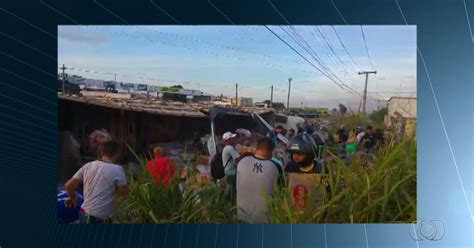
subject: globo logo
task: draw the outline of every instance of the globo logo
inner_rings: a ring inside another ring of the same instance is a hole
[[[411,238],[416,241],[430,240],[431,241],[437,241],[441,240],[444,236],[445,232],[444,225],[440,220],[431,220],[429,221],[423,220],[421,221],[416,221],[412,222],[409,226],[409,233]]]

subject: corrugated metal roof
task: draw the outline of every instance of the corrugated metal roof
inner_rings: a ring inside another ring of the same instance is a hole
[[[151,114],[194,117],[207,118],[209,117],[196,108],[188,107],[184,104],[179,104],[165,105],[158,102],[148,103],[144,101],[134,100],[113,100],[105,98],[97,98],[83,97],[67,96],[59,95],[58,97],[65,100],[78,102],[86,104],[90,104],[105,107],[123,110],[152,113]]]
[[[139,99],[123,99],[94,96],[90,96],[86,97],[82,96],[71,96],[58,94],[58,98],[65,100],[111,108],[131,111],[144,112],[161,115],[180,116],[203,118],[209,118],[209,109],[215,105],[211,103],[187,103],[168,101],[162,101],[154,99],[153,100]],[[275,110],[270,108],[243,107],[235,109],[262,114],[270,112]],[[236,107],[229,107],[232,108]]]

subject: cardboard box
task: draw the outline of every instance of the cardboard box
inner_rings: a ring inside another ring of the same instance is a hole
[[[289,182],[289,186],[292,202],[295,208],[301,210],[306,209],[309,205],[314,204],[318,205],[322,204],[325,194],[325,186],[322,182],[322,178],[320,174],[288,173]],[[310,200],[314,202],[309,203]]]

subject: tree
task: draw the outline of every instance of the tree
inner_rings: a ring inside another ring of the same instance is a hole
[[[285,109],[285,107],[284,103],[280,102],[275,102],[272,104],[272,108],[276,109],[277,110],[281,110]]]
[[[174,85],[169,88],[172,88],[183,89],[183,86],[179,85]]]
[[[385,107],[378,110],[373,111],[370,115],[369,117],[374,124],[378,126],[382,126],[384,121],[385,115],[387,115],[388,111],[388,108]]]
[[[347,111],[347,107],[345,105],[341,104],[339,104],[339,113],[340,111],[341,115],[345,115]]]

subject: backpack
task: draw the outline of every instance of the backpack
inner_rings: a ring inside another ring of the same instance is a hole
[[[232,158],[231,156],[224,166],[222,159],[222,153],[223,149],[220,149],[213,157],[211,161],[211,176],[215,179],[222,179],[225,175],[225,168],[231,160]]]

